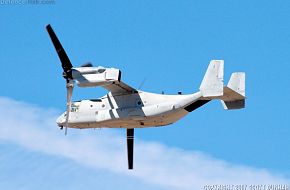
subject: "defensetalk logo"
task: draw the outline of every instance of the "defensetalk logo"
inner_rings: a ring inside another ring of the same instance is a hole
[[[0,0],[0,5],[51,5],[56,3],[56,1],[54,0]]]

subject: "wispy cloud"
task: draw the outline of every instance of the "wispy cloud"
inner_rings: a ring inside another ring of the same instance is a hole
[[[47,154],[61,156],[74,161],[82,165],[97,169],[102,168],[116,173],[123,174],[140,179],[148,183],[174,189],[202,189],[204,185],[220,184],[290,184],[289,180],[276,174],[273,174],[266,170],[231,164],[225,161],[219,160],[200,152],[184,150],[166,146],[160,143],[137,140],[135,148],[135,169],[128,172],[127,167],[125,138],[116,130],[97,130],[93,133],[92,130],[69,130],[69,135],[65,136],[57,128],[55,124],[55,119],[57,115],[57,111],[53,110],[49,110],[25,103],[2,97],[0,100],[0,140],[16,144],[31,150],[38,151]]]

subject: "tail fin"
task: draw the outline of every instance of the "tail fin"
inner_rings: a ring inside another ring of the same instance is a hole
[[[200,90],[202,94],[203,97],[212,97],[223,96],[223,88],[224,68],[224,61],[222,60],[212,60],[209,65],[206,72],[204,77],[200,86]]]
[[[224,107],[224,109],[229,109],[227,110],[233,109],[237,109],[244,108],[245,106],[245,73],[241,72],[235,72],[237,73],[232,73],[232,74],[227,86],[222,90],[224,90],[224,94],[221,99],[221,101]]]

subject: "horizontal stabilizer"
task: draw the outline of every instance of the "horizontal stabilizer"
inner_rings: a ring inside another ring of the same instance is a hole
[[[205,75],[200,86],[200,90],[202,94],[203,97],[213,97],[222,96],[223,94],[223,88],[224,68],[224,61],[222,60],[212,60],[209,65],[208,67]]]
[[[235,91],[230,88],[225,86],[223,91],[224,93],[222,97],[219,99],[226,101],[232,101],[245,99],[245,97],[239,93]]]

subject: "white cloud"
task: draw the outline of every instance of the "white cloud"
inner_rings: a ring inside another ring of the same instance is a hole
[[[75,130],[71,129],[68,136],[64,136],[63,132],[59,131],[55,123],[55,119],[58,111],[45,109],[6,98],[0,98],[0,140],[16,144],[35,151],[39,151],[47,154],[61,156],[73,160],[79,164],[98,169],[102,168],[119,174],[123,174],[134,177],[149,183],[173,189],[202,189],[204,185],[221,184],[289,184],[289,180],[276,174],[272,174],[267,170],[235,165],[211,157],[201,152],[183,150],[156,143],[137,140],[135,147],[135,168],[132,172],[127,170],[125,136],[120,135],[118,130]]]

